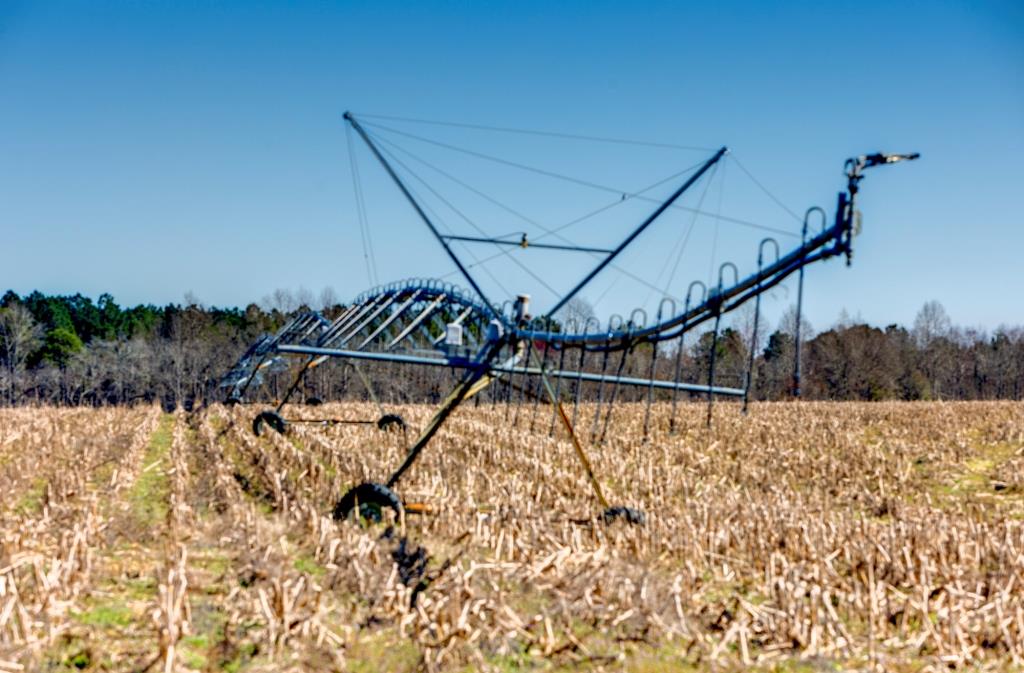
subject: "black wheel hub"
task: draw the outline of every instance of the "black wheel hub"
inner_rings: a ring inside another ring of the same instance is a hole
[[[603,521],[608,524],[620,519],[632,525],[644,525],[646,521],[646,516],[644,512],[638,509],[622,506],[613,506],[605,510],[602,515]]]
[[[261,436],[263,432],[264,426],[268,426],[280,434],[284,434],[287,430],[287,421],[276,412],[268,410],[262,412],[253,420],[252,427],[253,431],[256,436]]]
[[[399,430],[404,431],[406,428],[406,424],[403,418],[396,414],[385,414],[377,422],[378,428],[384,431]]]
[[[350,489],[337,502],[333,510],[333,519],[338,520],[346,519],[358,508],[358,517],[363,520],[376,523],[383,520],[383,514],[386,509],[390,509],[399,517],[402,511],[402,504],[400,499],[391,489],[384,485],[371,482],[365,482]]]

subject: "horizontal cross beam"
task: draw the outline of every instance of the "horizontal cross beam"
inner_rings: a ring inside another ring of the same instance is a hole
[[[493,372],[534,376],[545,374],[552,377],[567,379],[576,379],[588,382],[600,382],[634,386],[651,386],[658,389],[742,397],[745,391],[739,388],[705,385],[662,380],[630,377],[612,376],[569,370],[554,370],[548,371],[533,367],[517,367],[509,365],[492,365],[488,368]],[[297,344],[280,344],[277,348],[278,352],[285,353],[315,355],[385,362],[442,367],[468,369],[475,365],[468,360],[439,357],[420,356],[314,347]]]

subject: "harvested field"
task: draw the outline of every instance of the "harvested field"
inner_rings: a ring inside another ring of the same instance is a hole
[[[356,482],[384,479],[403,457],[403,436],[367,426],[293,426],[289,435],[253,436],[249,425],[257,407],[215,407],[192,414],[162,414],[159,409],[0,409],[0,671],[133,671],[696,670],[942,670],[967,665],[993,670],[1021,669],[1024,662],[1024,406],[1020,403],[840,403],[758,404],[745,419],[734,405],[717,405],[714,430],[705,431],[703,405],[683,405],[681,431],[668,434],[668,406],[658,407],[651,441],[642,442],[643,407],[619,406],[606,444],[587,449],[610,502],[643,508],[646,526],[606,525],[566,437],[543,410],[535,421],[483,403],[461,407],[401,483],[399,493],[434,510],[391,526],[333,522],[330,511],[339,495]],[[315,416],[376,417],[374,407],[352,403],[318,406]],[[411,433],[424,424],[432,408],[405,407]]]

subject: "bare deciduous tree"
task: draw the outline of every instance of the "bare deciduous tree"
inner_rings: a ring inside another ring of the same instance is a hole
[[[8,404],[14,404],[18,397],[19,381],[24,370],[25,363],[31,352],[37,348],[41,341],[42,329],[36,322],[29,310],[19,303],[13,303],[8,306],[0,309],[0,355],[4,366]]]
[[[315,302],[313,292],[302,286],[300,286],[295,295],[296,308],[302,308],[309,309],[314,307]]]
[[[754,323],[755,305],[753,301],[748,301],[731,313],[729,325],[739,334],[748,353],[752,349],[756,352],[761,351],[767,342],[770,330],[764,315],[759,315],[756,339],[754,342]]]
[[[941,303],[935,300],[925,302],[916,316],[913,329],[913,335],[919,347],[926,348],[937,338],[948,337],[951,330],[951,321]]]
[[[297,308],[297,303],[293,294],[290,290],[282,288],[277,288],[269,295],[264,297],[261,302],[262,307],[269,312],[275,311],[282,314],[287,314],[292,312]]]
[[[339,302],[337,294],[333,287],[329,286],[325,286],[320,292],[319,301],[319,305],[322,310],[328,311],[334,308]]]
[[[793,336],[796,332],[796,307],[794,303],[786,309],[780,318],[777,329],[781,332]],[[802,316],[800,323],[800,336],[802,341],[807,341],[815,337],[813,325],[809,322],[805,316]]]
[[[187,307],[193,307],[200,308],[202,307],[202,303],[197,294],[191,290],[187,290],[184,295],[184,305]]]
[[[562,308],[559,312],[557,318],[565,324],[575,324],[578,329],[582,330],[587,321],[596,317],[595,311],[592,305],[585,299],[581,297],[572,297]]]

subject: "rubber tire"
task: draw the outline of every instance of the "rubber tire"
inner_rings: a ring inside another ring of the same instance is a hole
[[[267,410],[255,417],[252,424],[253,433],[257,436],[262,436],[264,424],[268,426],[276,431],[280,434],[285,434],[287,430],[287,421],[276,412]]]
[[[644,512],[640,510],[623,506],[613,506],[605,510],[602,514],[603,521],[607,524],[612,524],[616,519],[621,519],[632,525],[644,525],[646,521],[646,516]]]
[[[380,430],[387,431],[394,429],[405,431],[406,427],[406,423],[402,417],[396,414],[384,414],[377,422],[377,426]]]
[[[224,402],[225,406],[229,407],[233,407],[241,404],[241,398],[234,396],[230,396]]]
[[[350,489],[336,503],[333,510],[333,518],[340,521],[348,518],[358,502],[359,506],[359,515],[361,519],[378,523],[383,520],[383,510],[387,508],[392,509],[400,518],[403,507],[400,499],[391,489],[384,485],[371,482],[364,482]]]
[[[315,397],[310,397],[306,399],[305,404],[308,406],[319,406],[323,404],[323,402],[320,398],[313,396]]]

